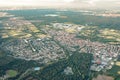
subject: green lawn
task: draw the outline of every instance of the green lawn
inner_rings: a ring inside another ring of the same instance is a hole
[[[6,74],[10,76],[8,77],[15,77],[17,75],[17,71],[13,70],[9,70],[5,73],[8,73]]]

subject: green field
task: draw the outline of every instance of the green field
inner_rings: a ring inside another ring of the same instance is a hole
[[[15,77],[17,75],[17,71],[13,70],[9,70],[5,73],[10,77]]]

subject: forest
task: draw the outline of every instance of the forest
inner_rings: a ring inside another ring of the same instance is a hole
[[[16,16],[16,17],[20,16],[18,17],[23,17],[27,20],[40,20],[44,21],[45,24],[48,24],[52,22],[58,22],[63,23],[67,22],[76,24],[85,25],[93,26],[97,26],[101,28],[102,28],[118,29],[119,31],[120,27],[119,29],[120,26],[120,17],[104,17],[100,16],[88,15],[83,15],[83,12],[77,12],[69,10],[67,11],[62,11],[51,9],[53,10],[49,9],[50,10],[44,9],[34,9],[32,10],[13,10],[7,11],[7,12]],[[56,14],[60,16],[55,17],[47,16],[44,16],[48,14]],[[65,18],[61,17],[58,17],[61,16],[65,16]],[[100,11],[95,11],[98,12]]]

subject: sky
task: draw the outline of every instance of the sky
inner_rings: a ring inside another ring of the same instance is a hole
[[[57,6],[62,7],[72,7],[70,8],[74,7],[72,8],[76,7],[74,8],[81,7],[99,7],[103,8],[110,7],[108,8],[115,7],[120,7],[119,4],[120,6],[120,0],[0,0],[0,7],[3,6],[14,6],[12,7],[17,6],[42,6],[55,7],[59,7]]]

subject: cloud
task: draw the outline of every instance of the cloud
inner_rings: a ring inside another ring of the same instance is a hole
[[[31,6],[29,5],[33,6],[40,5],[45,5],[45,6],[49,4],[52,4],[57,3],[62,1],[54,0],[0,0],[0,6],[24,6],[22,5],[27,6]]]
[[[64,2],[68,2],[69,3],[75,1],[73,0],[64,0]]]
[[[83,7],[88,7],[89,8],[94,7],[98,8],[96,7],[102,8],[111,7],[109,8],[114,7],[119,7],[120,3],[120,0],[0,0],[0,6],[48,6],[52,7],[50,6],[62,7],[66,7],[75,8],[73,7],[77,8],[78,6],[78,8]]]

